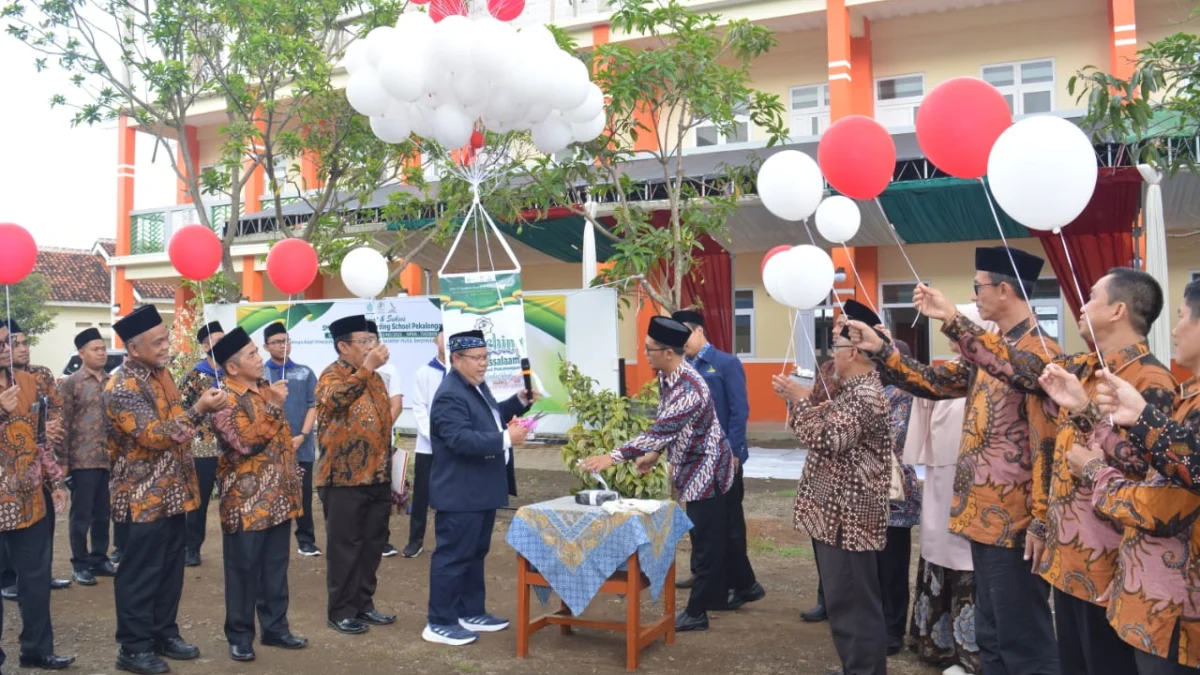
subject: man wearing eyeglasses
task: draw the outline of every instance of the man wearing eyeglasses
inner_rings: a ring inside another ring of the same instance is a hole
[[[303,556],[318,556],[322,553],[316,545],[312,513],[313,467],[315,459],[315,452],[312,434],[316,418],[315,393],[317,378],[314,372],[306,366],[298,364],[290,359],[291,347],[289,335],[283,323],[277,322],[269,325],[264,329],[264,341],[271,359],[266,362],[265,377],[272,384],[284,379],[288,384],[288,393],[284,406],[284,411],[290,427],[292,445],[296,452],[296,458],[302,469],[302,513],[296,520],[295,534],[298,546],[298,553]]]
[[[339,359],[324,370],[315,389],[319,445],[324,455],[315,480],[325,513],[328,599],[327,614],[329,628],[345,634],[365,633],[371,624],[379,626],[395,623],[396,616],[377,612],[373,600],[377,582],[376,574],[387,539],[391,500],[391,406],[384,381],[376,371],[389,360],[389,350],[370,333],[367,320],[362,314],[338,319],[328,326]]]

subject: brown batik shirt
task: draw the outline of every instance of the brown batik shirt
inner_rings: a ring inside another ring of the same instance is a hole
[[[144,523],[183,514],[199,507],[199,489],[190,443],[200,425],[209,423],[208,418],[193,407],[185,409],[175,385],[166,369],[148,367],[132,359],[127,359],[121,369],[107,381],[104,397],[105,412],[110,424],[109,447],[112,521]]]
[[[15,374],[15,384],[20,388],[17,407],[11,414],[0,408],[0,531],[5,532],[27,528],[48,515],[42,487],[48,483],[55,489],[61,489],[61,473],[55,479],[45,466],[46,462],[58,469],[47,446],[37,446],[37,417],[33,413],[33,404],[37,399],[37,383],[31,374],[18,370]]]
[[[314,485],[319,486],[364,486],[391,483],[391,408],[385,384],[378,374],[363,368],[356,368],[340,359],[323,370],[315,388],[319,445],[323,456]]]
[[[187,372],[180,383],[178,388],[184,407],[189,408],[194,407],[196,403],[205,392],[217,386],[217,377],[194,368]],[[206,420],[198,426],[196,435],[192,442],[192,455],[197,458],[206,458],[217,457],[220,453],[220,449],[216,434],[210,420]]]
[[[109,460],[107,439],[108,423],[104,408],[103,393],[109,377],[102,369],[98,375],[92,375],[82,368],[58,384],[58,391],[63,405],[64,440],[59,449],[58,455],[65,458],[68,471],[92,469],[109,470]]]
[[[1032,521],[1032,476],[1037,439],[1044,436],[1053,437],[1053,423],[1039,415],[1040,400],[1011,386],[1003,380],[961,358],[932,367],[903,356],[889,344],[876,358],[884,382],[908,391],[917,397],[933,400],[966,398],[966,405],[951,508],[949,530],[979,543],[1010,548],[1023,548],[1026,532]],[[1001,339],[1024,349],[1042,349],[1039,329],[1027,320],[1012,327]],[[964,330],[964,325],[975,326],[960,314],[942,329]],[[1045,344],[1052,354],[1060,353],[1058,346],[1047,338]]]
[[[1054,445],[1035,455],[1034,480],[1035,520],[1045,523],[1046,552],[1038,573],[1057,589],[1071,596],[1101,605],[1114,575],[1122,532],[1097,516],[1092,503],[1092,489],[1076,480],[1071,473],[1066,454],[1076,442],[1086,445],[1091,426],[1043,397],[1045,415],[1055,420]],[[1012,346],[963,319],[964,324],[948,326],[947,334],[957,341],[964,357],[1028,394],[1043,394],[1038,380],[1049,359],[1038,347],[1031,350]],[[1168,368],[1156,360],[1143,340],[1117,352],[1104,354],[1106,366],[1136,387],[1153,404],[1166,412],[1172,410],[1176,383]],[[1100,358],[1094,353],[1079,353],[1068,356],[1057,356],[1052,360],[1079,379],[1090,399],[1099,383]],[[1129,479],[1144,480],[1149,465],[1124,439],[1114,450],[1111,461]]]
[[[220,506],[222,530],[227,534],[265,530],[289,521],[301,514],[301,474],[284,411],[269,401],[265,394],[271,383],[261,379],[253,389],[236,380],[222,379],[223,388],[230,393],[230,406],[212,416],[221,450],[216,473],[221,495]]]

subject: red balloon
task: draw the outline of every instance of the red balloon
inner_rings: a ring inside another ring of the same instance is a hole
[[[840,119],[827,129],[819,142],[818,151],[818,163],[825,178],[833,188],[843,195],[856,199],[865,200],[873,199],[883,192],[893,177],[896,163],[896,151],[894,142],[888,131],[873,119],[858,114]]]
[[[316,277],[319,265],[317,255],[310,243],[297,238],[287,238],[272,245],[266,260],[267,273],[272,283],[280,292],[290,295],[304,292],[312,283]]]
[[[997,139],[1012,123],[1012,115],[1004,96],[992,85],[975,77],[959,77],[946,81],[937,87],[921,102],[916,119],[916,134],[919,145],[927,158],[943,171],[958,178],[976,179],[986,175],[989,155]]]
[[[410,0],[413,4],[418,5],[422,5],[426,4],[431,1],[429,0]]]
[[[429,8],[429,14],[435,23],[439,22],[447,16],[454,15],[468,16],[467,8],[464,0],[431,0]]]
[[[23,280],[31,273],[35,266],[37,258],[37,246],[31,234],[21,226],[11,223],[0,223],[0,284],[8,285],[18,283]]]
[[[525,7],[525,0],[488,0],[488,10],[491,15],[497,19],[504,22],[509,22],[520,16]]]
[[[176,270],[185,278],[195,281],[203,281],[212,276],[220,267],[222,259],[222,242],[212,230],[198,224],[184,226],[172,236],[168,249],[169,257]]]
[[[765,272],[765,267],[770,258],[777,254],[788,250],[793,247],[789,245],[780,245],[782,246],[777,246],[769,250],[763,258],[761,266],[761,270]]]

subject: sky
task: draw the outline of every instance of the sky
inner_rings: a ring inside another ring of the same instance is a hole
[[[34,52],[22,43],[0,31],[0,90],[6,93],[4,105],[0,105],[0,222],[15,222],[29,230],[40,247],[90,248],[96,239],[116,237],[117,137],[115,121],[101,127],[71,128],[69,109],[51,109],[48,102],[54,93],[69,94],[72,88],[60,68],[37,73],[33,65]],[[150,136],[138,134],[134,208],[141,209],[174,204],[175,176],[168,160],[160,155],[156,163],[151,162],[153,147]]]

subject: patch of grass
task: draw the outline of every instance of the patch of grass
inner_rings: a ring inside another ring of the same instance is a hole
[[[769,555],[781,557],[800,559],[813,559],[813,552],[811,546],[780,546],[774,539],[757,536],[753,536],[747,541],[748,551],[751,555]]]
[[[790,498],[795,498],[796,494],[796,490],[794,489],[788,489],[780,490],[769,493],[769,495],[773,497]]]

